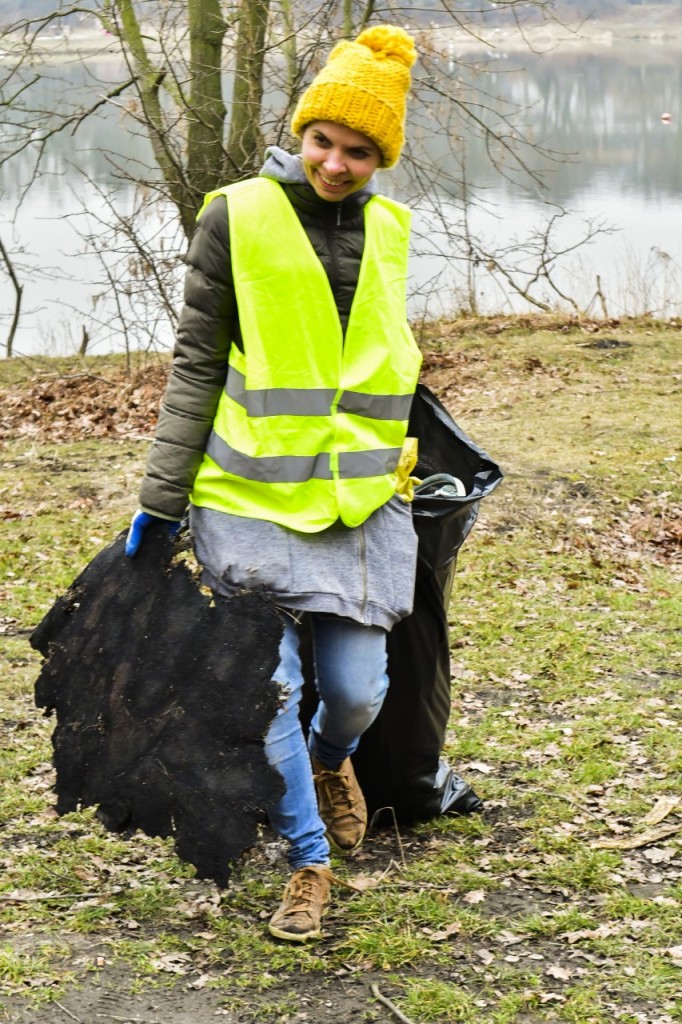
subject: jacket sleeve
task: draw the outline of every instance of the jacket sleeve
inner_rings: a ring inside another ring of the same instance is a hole
[[[226,199],[221,196],[211,202],[201,216],[188,253],[184,295],[185,302],[180,317],[172,368],[140,492],[140,506],[146,511],[168,518],[179,519],[184,514],[196,474],[200,465],[227,373],[229,349],[236,330],[236,302],[231,267]]]

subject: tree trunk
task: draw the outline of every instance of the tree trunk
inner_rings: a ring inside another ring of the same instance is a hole
[[[188,4],[190,42],[190,66],[192,86],[189,107],[187,171],[188,184],[197,194],[198,198],[204,193],[223,184],[224,138],[226,111],[222,94],[222,50],[226,24],[221,12],[219,0],[192,0]]]
[[[121,41],[131,57],[137,77],[137,88],[153,152],[163,176],[169,197],[178,209],[185,234],[191,238],[196,211],[196,197],[187,181],[180,154],[173,148],[172,134],[167,127],[159,96],[159,92],[165,73],[154,67],[149,58],[132,0],[115,0],[115,9],[119,22],[117,26]]]
[[[350,39],[353,34],[353,4],[352,0],[343,0],[343,35],[345,39]]]
[[[239,24],[235,58],[235,68],[228,148],[228,157],[232,166],[230,178],[237,180],[255,172],[262,158],[263,148],[260,126],[261,109],[263,90],[263,71],[265,51],[265,38],[269,12],[270,0],[242,0],[240,7]]]
[[[285,35],[282,45],[286,66],[286,93],[289,106],[290,106],[298,76],[298,65],[296,39],[296,33],[293,0],[280,0],[283,27]]]

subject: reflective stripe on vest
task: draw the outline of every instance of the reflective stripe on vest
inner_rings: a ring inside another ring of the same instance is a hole
[[[191,498],[193,503],[247,517],[267,519],[306,533],[322,530],[340,518],[346,525],[357,526],[395,493],[396,474],[421,358],[405,318],[405,297],[409,212],[400,205],[376,195],[365,206],[365,245],[345,339],[327,275],[283,189],[277,183],[260,177],[210,194],[227,196],[233,275],[244,351],[231,347],[227,379]]]
[[[305,416],[327,415],[336,395],[336,389],[278,388],[247,390],[245,376],[231,366],[225,388],[226,394],[245,409],[250,417],[282,415]],[[345,390],[340,396],[337,407],[338,411],[351,413],[376,419],[393,420],[408,419],[413,395],[371,395]]]
[[[298,483],[309,479],[331,480],[335,477],[332,471],[330,454],[326,452],[313,456],[262,456],[256,459],[247,457],[232,448],[213,431],[207,445],[206,452],[214,462],[226,472],[252,480],[268,483]],[[338,459],[338,477],[342,479],[365,478],[394,472],[397,467],[402,448],[340,453]]]

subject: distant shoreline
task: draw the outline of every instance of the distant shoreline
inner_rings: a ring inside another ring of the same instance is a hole
[[[572,26],[551,22],[530,28],[522,32],[515,28],[500,27],[474,35],[459,28],[436,27],[431,30],[435,38],[445,43],[449,50],[453,46],[462,51],[472,52],[503,50],[516,53],[531,50],[542,53],[560,48],[562,53],[577,52],[606,52],[610,49],[628,46],[648,46],[661,50],[682,47],[682,18],[678,14],[663,28],[655,24],[648,26],[640,21],[607,22],[587,21]]]
[[[605,53],[612,49],[646,46],[660,50],[678,50],[682,45],[682,16],[673,13],[663,29],[658,21],[630,20],[603,22],[589,20],[571,25],[551,21],[522,30],[502,26],[468,32],[458,27],[413,25],[406,23],[406,28],[417,35],[428,34],[435,45],[456,56],[465,53],[477,54],[501,51],[510,53],[535,52],[541,54],[560,50],[562,55],[573,52],[594,52]],[[38,56],[49,56],[62,60],[120,54],[118,40],[101,30],[75,29],[53,34],[47,33],[35,40],[32,51]],[[23,36],[3,36],[0,47],[0,63],[18,53],[24,44]],[[151,26],[146,36],[154,37]],[[229,34],[225,39],[228,46],[232,40]]]

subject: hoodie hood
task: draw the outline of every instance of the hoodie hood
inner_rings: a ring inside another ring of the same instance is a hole
[[[264,164],[259,175],[278,181],[282,184],[301,185],[307,185],[314,192],[307,179],[300,154],[293,155],[278,146],[271,146],[266,149]],[[352,195],[359,198],[363,197],[367,198],[377,192],[375,180],[373,176],[368,183]]]

